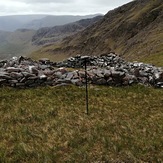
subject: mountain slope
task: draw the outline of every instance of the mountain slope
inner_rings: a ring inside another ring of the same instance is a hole
[[[44,48],[46,49],[41,49],[42,53],[52,54],[73,55],[77,54],[98,55],[102,53],[107,53],[113,51],[118,53],[129,59],[137,59],[156,54],[163,53],[163,5],[162,0],[136,0],[127,4],[108,12],[103,19],[99,21],[95,24],[89,27],[83,31],[65,39],[60,45],[56,46],[51,46]]]
[[[36,30],[40,28],[47,27],[52,27],[57,25],[61,25],[77,21],[81,19],[93,18],[94,17],[101,14],[96,14],[94,15],[76,16],[70,15],[64,16],[66,15],[59,15],[61,16],[53,15],[18,15],[4,16],[0,16],[0,30],[7,31],[14,31],[18,29],[34,29]]]
[[[96,22],[102,18],[102,16],[98,16],[93,18],[87,19],[83,19],[75,22],[60,26],[48,27],[39,29],[33,37],[32,40],[33,44],[37,45],[42,45],[51,44],[55,42],[61,41],[64,37],[69,36],[82,30]]]
[[[65,15],[50,15],[45,17],[41,19],[37,19],[32,21],[27,24],[24,25],[24,28],[31,29],[36,29],[34,30],[39,29],[45,27],[51,27],[55,26],[62,25],[70,23],[81,20],[81,19],[85,19],[92,18],[100,14],[96,14],[94,15],[89,15],[81,16]]]
[[[25,55],[29,53],[31,53],[31,51],[38,49],[31,44],[31,39],[33,35],[34,35],[36,31],[34,30],[23,29],[19,29],[14,32],[10,32],[0,31],[0,59],[7,58],[9,58],[13,56]]]
[[[96,16],[98,17],[87,19],[83,19],[76,22],[60,26],[49,27],[43,28],[37,31],[36,30],[28,29],[19,29],[15,31],[12,32],[0,31],[0,59],[9,58],[13,56],[25,55],[29,55],[32,51],[34,51],[41,47],[40,46],[55,42],[60,40],[65,37],[73,34],[84,29],[98,20],[102,18],[102,16]],[[20,16],[17,17],[20,19]]]

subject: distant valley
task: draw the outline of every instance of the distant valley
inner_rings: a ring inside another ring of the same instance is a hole
[[[95,16],[91,15],[86,16],[52,16],[46,20],[50,20],[51,24],[45,23],[47,21],[45,21],[47,17],[43,18],[38,21],[44,20],[40,26],[41,27],[42,27],[47,24],[47,27],[42,28],[41,28],[37,30],[36,25],[38,23],[35,23],[34,29],[29,29],[34,27],[33,26],[28,24],[26,28],[18,29],[14,31],[10,31],[0,30],[0,59],[7,58],[9,58],[13,56],[28,55],[33,51],[34,51],[45,45],[60,41],[67,36],[69,36],[80,31],[84,29],[88,26],[92,24],[102,18],[102,16],[98,16],[94,15]],[[11,27],[18,28],[19,23],[17,24],[18,19],[20,23],[20,21],[21,21],[25,22],[31,20],[31,19],[36,17],[37,16],[32,16],[28,17],[24,16],[25,20],[22,20],[23,16],[15,16],[14,18],[16,21],[14,21],[12,16],[11,17],[12,19],[17,26],[12,26],[11,24]],[[60,25],[58,24],[63,24],[67,22],[70,22],[77,19],[78,21],[71,23],[69,23],[64,25]],[[48,26],[52,25],[52,23],[57,25],[58,26],[49,27]],[[4,24],[2,22],[1,27],[6,24]],[[9,17],[7,17],[7,20],[9,20]],[[79,19],[81,18],[87,18],[85,19]],[[41,14],[39,17],[42,18]],[[93,17],[94,18],[89,18],[89,17]],[[7,26],[6,29],[8,29]],[[53,22],[52,20],[53,17]]]

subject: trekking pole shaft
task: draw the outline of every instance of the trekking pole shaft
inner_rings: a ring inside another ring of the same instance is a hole
[[[88,104],[88,85],[87,72],[87,63],[86,62],[87,62],[85,58],[85,82],[86,94],[86,113],[88,114],[89,113]]]

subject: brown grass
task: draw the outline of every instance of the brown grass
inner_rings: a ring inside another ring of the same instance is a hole
[[[120,88],[92,86],[89,87],[89,115],[85,115],[85,89],[73,86],[61,87],[46,87],[30,89],[25,89],[1,88],[0,93],[0,143],[0,162],[75,162],[94,162],[98,161],[123,162],[163,162],[163,112],[162,108],[163,104],[163,91],[160,89],[149,88],[138,85],[136,86]]]

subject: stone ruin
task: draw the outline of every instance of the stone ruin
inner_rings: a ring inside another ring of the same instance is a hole
[[[118,86],[125,86],[135,84],[141,84],[149,86],[155,86],[153,87],[163,88],[163,71],[162,67],[156,67],[152,65],[138,62],[128,62],[123,59],[115,54],[111,53],[106,55],[96,56],[82,56],[78,55],[74,57],[71,57],[66,60],[62,62],[52,62],[48,59],[45,58],[38,61],[35,61],[30,58],[19,56],[21,57],[14,57],[9,60],[4,60],[0,61],[0,86],[9,86],[13,87],[24,88],[42,86],[48,85],[52,86],[72,84],[79,86],[85,85],[85,69],[84,71],[85,58],[87,58],[87,73],[88,83],[93,84],[99,85]]]

